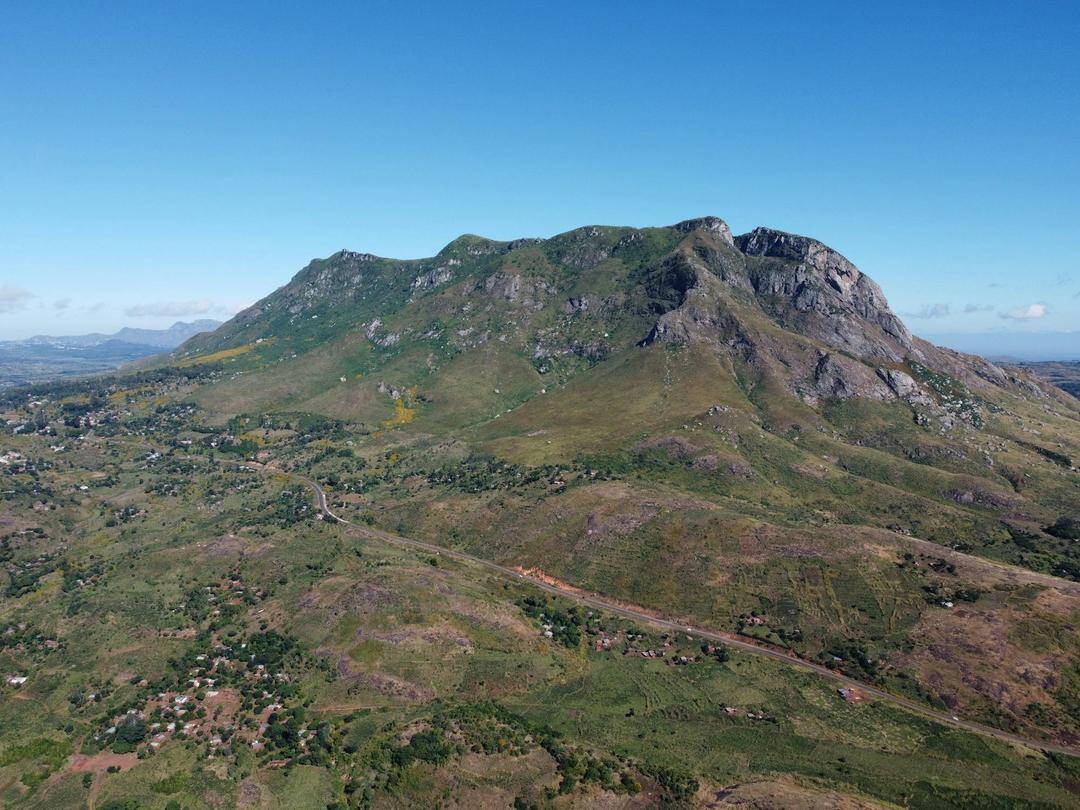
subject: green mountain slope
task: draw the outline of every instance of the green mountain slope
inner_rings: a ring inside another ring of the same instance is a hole
[[[513,461],[571,461],[585,453],[619,449],[713,409],[748,424],[804,457],[845,451],[845,473],[937,502],[935,509],[1009,520],[1033,531],[1074,507],[1077,401],[1017,370],[1007,372],[978,358],[940,349],[915,338],[889,309],[881,290],[840,255],[813,240],[760,228],[736,239],[716,217],[655,229],[585,227],[547,240],[496,242],[468,236],[457,239],[431,260],[397,261],[344,251],[307,267],[293,280],[216,331],[184,344],[174,357],[182,367],[220,361],[231,377],[199,392],[196,399],[223,417],[269,410],[305,410],[371,427],[401,426],[409,436],[469,431],[470,440]],[[762,465],[759,458],[744,458],[751,468]]]

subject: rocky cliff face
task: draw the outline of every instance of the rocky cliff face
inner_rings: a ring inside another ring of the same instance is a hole
[[[706,311],[731,305],[720,287],[710,289],[715,282],[752,294],[754,304],[783,326],[861,358],[901,363],[906,356],[922,356],[909,331],[890,309],[881,288],[842,255],[815,240],[764,228],[733,238],[726,224],[713,217],[679,223],[674,228],[689,235],[677,249],[657,265],[654,275],[664,279],[670,291],[682,295],[678,305],[687,307],[687,312],[667,316],[656,327],[654,338],[664,334],[708,336],[692,326],[712,320]]]
[[[755,290],[767,305],[778,298],[781,304],[775,311],[778,316],[800,330],[862,357],[873,357],[895,362],[911,354],[918,354],[909,331],[890,308],[879,286],[839,253],[815,240],[765,228],[758,228],[737,238],[736,245],[746,256],[765,261],[749,262],[748,269]]]

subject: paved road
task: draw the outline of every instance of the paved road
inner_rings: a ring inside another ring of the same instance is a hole
[[[775,659],[829,679],[840,685],[857,689],[869,697],[898,706],[947,726],[1042,751],[1080,756],[1080,749],[1057,743],[1033,740],[938,711],[916,701],[885,691],[779,649],[758,644],[730,635],[675,621],[589,593],[539,580],[512,568],[458,551],[408,538],[348,521],[335,514],[328,505],[326,493],[315,481],[295,474],[289,474],[306,482],[315,494],[319,508],[324,517],[346,526],[348,531],[400,546],[420,550],[482,567],[509,578],[526,582],[542,590],[600,610],[664,629],[676,631],[723,644],[735,649]]]

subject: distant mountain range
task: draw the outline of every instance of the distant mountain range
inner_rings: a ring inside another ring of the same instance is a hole
[[[1063,362],[1045,361],[1043,362],[1023,362],[1022,366],[1076,397],[1080,399],[1080,361]]]
[[[124,364],[173,349],[196,334],[216,329],[221,323],[210,318],[189,322],[178,322],[164,330],[125,328],[111,334],[95,333],[71,336],[38,335],[25,340],[0,342],[0,387],[50,381],[64,377],[92,374],[114,369]]]
[[[166,329],[144,329],[125,327],[112,334],[94,333],[72,336],[60,336],[38,335],[25,340],[0,343],[1,347],[12,343],[31,346],[80,347],[98,346],[112,341],[161,349],[172,349],[198,333],[212,331],[222,324],[214,319],[201,319],[190,322],[177,322]]]

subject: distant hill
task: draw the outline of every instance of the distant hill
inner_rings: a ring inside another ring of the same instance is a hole
[[[198,333],[212,331],[222,324],[219,320],[201,319],[190,322],[177,322],[165,329],[156,330],[125,327],[112,334],[94,333],[72,336],[60,336],[38,335],[22,341],[9,342],[35,346],[42,345],[72,347],[82,347],[99,345],[111,341],[163,349],[172,349]]]
[[[1025,368],[1043,378],[1076,397],[1080,399],[1080,362],[1075,361],[1071,362],[1028,362],[1020,365]]]
[[[217,328],[221,323],[209,318],[188,323],[178,322],[163,330],[124,328],[112,334],[95,333],[75,336],[52,336],[40,335],[25,340],[0,342],[0,387],[45,382],[62,378],[103,372],[174,348],[194,335]]]

